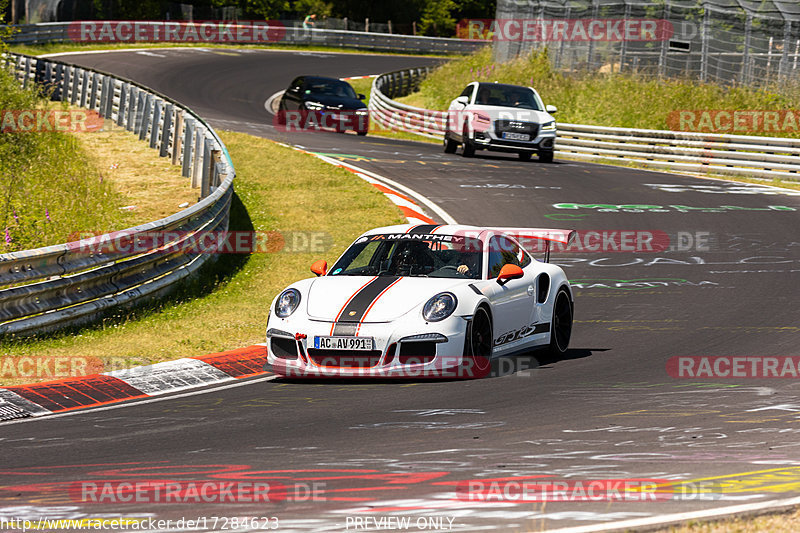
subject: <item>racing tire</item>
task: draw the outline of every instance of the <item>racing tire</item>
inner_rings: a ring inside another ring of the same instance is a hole
[[[532,156],[533,155],[529,152],[520,152],[518,155],[520,160],[523,161],[530,161]]]
[[[475,149],[474,145],[470,139],[468,129],[465,124],[462,135],[462,156],[468,158],[473,157],[475,153]]]
[[[570,341],[573,319],[573,304],[566,289],[560,288],[557,293],[554,301],[553,314],[551,324],[551,338],[547,350],[548,356],[556,358],[562,356],[567,350]]]
[[[470,323],[467,337],[468,349],[465,354],[464,371],[461,377],[472,378],[482,378],[489,374],[491,367],[491,357],[493,345],[493,331],[492,320],[485,306],[479,306],[476,310]]]
[[[458,146],[457,142],[449,138],[448,132],[446,132],[444,136],[443,145],[443,149],[444,153],[451,154],[456,152]]]
[[[279,105],[278,111],[275,118],[276,124],[280,126],[285,126],[286,124],[286,111],[283,107],[282,105]]]
[[[538,158],[540,162],[547,163],[552,163],[554,159],[554,152],[552,151],[546,151],[542,152],[538,152]]]
[[[358,131],[356,132],[358,136],[366,136],[368,132],[366,131]]]

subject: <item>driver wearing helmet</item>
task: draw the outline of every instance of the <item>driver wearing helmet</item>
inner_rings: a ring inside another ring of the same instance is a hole
[[[429,253],[427,244],[422,242],[407,242],[399,245],[392,259],[392,268],[397,276],[405,276],[427,274],[432,268],[432,260]]]

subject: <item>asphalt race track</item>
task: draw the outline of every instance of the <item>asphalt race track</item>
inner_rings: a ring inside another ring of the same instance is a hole
[[[280,531],[378,530],[379,523],[409,530],[440,528],[462,531],[532,531],[593,525],[794,497],[800,494],[800,387],[781,358],[778,369],[785,378],[677,378],[677,356],[800,357],[800,192],[560,160],[550,165],[480,152],[472,160],[443,153],[439,145],[328,133],[277,133],[263,103],[298,74],[357,76],[431,64],[431,58],[262,51],[177,49],[68,56],[63,59],[135,79],[184,103],[219,128],[244,131],[326,153],[404,184],[438,204],[459,222],[480,225],[574,228],[581,231],[583,251],[554,253],[553,261],[564,266],[575,288],[575,324],[569,353],[561,360],[545,361],[537,353],[497,361],[496,377],[467,382],[290,382],[261,378],[199,394],[1,425],[0,515],[37,518],[113,517],[208,520],[186,531],[226,530],[220,520],[212,530],[213,517],[246,517],[278,517]],[[134,482],[139,481],[264,482],[287,487],[286,499],[269,503],[93,503],[74,491],[83,482]],[[570,482],[570,490],[591,480],[657,480],[668,488],[647,501],[527,501],[507,481]],[[750,359],[736,369],[745,374],[762,360]],[[263,519],[238,531],[279,525]],[[633,252],[615,249],[640,239]],[[490,489],[483,502],[473,493],[481,488]]]

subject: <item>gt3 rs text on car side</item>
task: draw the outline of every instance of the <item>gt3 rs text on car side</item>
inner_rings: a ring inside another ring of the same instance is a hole
[[[281,292],[272,302],[267,326],[268,370],[289,377],[333,376],[344,377],[480,377],[488,374],[491,358],[540,346],[558,355],[567,349],[572,327],[573,305],[572,291],[564,273],[558,266],[536,260],[518,243],[520,238],[496,229],[454,225],[403,225],[375,229],[362,234],[328,270],[326,261],[317,261],[311,268],[318,277],[298,281]],[[567,230],[524,230],[535,239],[568,243],[575,233]]]

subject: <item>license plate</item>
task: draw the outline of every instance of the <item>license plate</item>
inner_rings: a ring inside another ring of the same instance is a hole
[[[374,339],[366,337],[324,337],[316,336],[314,342],[314,348],[319,349],[345,350],[368,351],[374,349]]]
[[[526,134],[511,132],[503,132],[502,137],[509,140],[530,141],[530,135]]]

